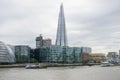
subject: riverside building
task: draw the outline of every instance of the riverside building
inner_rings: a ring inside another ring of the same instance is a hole
[[[13,51],[9,46],[4,43],[0,41],[0,64],[8,64],[15,63],[15,56]]]
[[[26,45],[19,45],[15,46],[15,52],[16,62],[19,63],[25,63],[29,62],[30,58],[30,47]]]
[[[91,54],[90,55],[90,61],[94,62],[95,63],[100,63],[106,61],[106,57],[104,53],[93,53]]]
[[[111,63],[118,63],[119,61],[118,57],[118,53],[116,52],[108,52],[107,57],[107,61]]]
[[[35,54],[34,52],[35,57],[39,62],[43,62],[56,63],[81,63],[83,60],[83,53],[84,55],[83,51],[82,53],[83,49],[82,47],[66,47],[53,45],[51,46],[46,46],[39,48],[37,48],[34,50]],[[85,52],[89,54],[91,52]]]

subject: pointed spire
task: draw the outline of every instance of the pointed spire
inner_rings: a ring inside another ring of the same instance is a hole
[[[60,8],[61,9],[63,9],[63,3],[61,3]]]
[[[63,7],[63,3],[61,3],[60,8],[59,16],[58,21],[58,27],[57,32],[56,45],[65,46],[67,46],[67,42],[66,29],[65,20]]]

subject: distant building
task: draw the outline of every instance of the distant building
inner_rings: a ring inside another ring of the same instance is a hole
[[[7,44],[7,46],[9,46],[12,50],[15,55],[15,46]]]
[[[70,47],[56,46],[51,46],[47,49],[49,49],[48,58],[47,58],[49,62],[62,63],[81,63],[82,61],[82,52],[80,47]]]
[[[83,53],[83,62],[89,62],[91,57],[90,58],[90,54],[86,53]]]
[[[14,53],[10,47],[4,43],[2,42],[0,42],[0,64],[4,64],[15,63],[15,57]]]
[[[119,64],[120,62],[120,49],[119,51]]]
[[[83,57],[84,52],[83,54],[82,52],[82,48],[80,47],[69,47],[59,46],[54,45],[50,46],[45,46],[38,48],[37,47],[34,51],[35,53],[34,54],[36,59],[40,62],[44,62],[57,63],[82,63]],[[87,54],[89,54],[88,52]]]
[[[66,61],[69,63],[82,63],[83,58],[81,57],[83,57],[82,48],[80,47],[67,47],[66,51],[67,50],[66,54],[67,53],[66,57]]]
[[[118,56],[117,52],[108,52],[107,57],[109,58],[113,58],[118,57]]]
[[[39,48],[43,46],[43,38],[41,34],[39,35],[41,36],[36,37],[36,48]]]
[[[120,57],[120,49],[119,51],[119,59]]]
[[[90,54],[90,61],[92,61],[96,63],[100,63],[106,61],[106,57],[105,54],[101,53],[94,53]]]
[[[112,63],[118,63],[119,62],[118,57],[118,56],[117,52],[108,52],[107,57],[107,61],[111,62]]]
[[[46,39],[43,39],[43,36],[41,35],[37,37],[36,38],[36,48],[39,48],[45,46],[51,46],[52,44],[52,40],[50,38]]]
[[[92,49],[89,47],[81,47],[82,51],[82,53],[92,53]]]
[[[16,62],[19,63],[25,63],[29,62],[30,56],[30,47],[26,45],[17,45],[16,47],[15,45],[15,50]]]
[[[92,49],[89,47],[81,47],[83,55],[82,59],[83,57],[83,62],[85,62],[85,63],[89,61],[90,59],[90,53],[92,53]]]
[[[44,39],[43,42],[43,46],[51,46],[52,44],[52,40],[48,38],[49,39]]]

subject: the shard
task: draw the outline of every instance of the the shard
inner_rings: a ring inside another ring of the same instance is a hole
[[[68,46],[67,38],[66,31],[65,17],[64,16],[63,4],[61,4],[60,9],[58,20],[58,25],[57,32],[56,41],[56,45],[63,46]]]

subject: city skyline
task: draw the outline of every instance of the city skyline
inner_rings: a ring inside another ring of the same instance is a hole
[[[67,27],[67,31],[68,35],[69,43],[70,46],[87,46],[92,48],[93,52],[102,52],[104,53],[112,51],[118,51],[120,47],[120,39],[119,34],[120,36],[120,22],[119,24],[120,18],[120,8],[119,10],[120,4],[119,6],[120,2],[119,0],[105,0],[107,1],[102,0],[98,1],[99,0],[90,0],[92,1],[86,0],[80,0],[82,1],[76,0],[64,0],[63,2],[65,10]],[[57,18],[59,10],[59,5],[60,5],[62,1],[57,1],[51,0],[51,2],[47,3],[46,3],[48,0],[43,1],[39,0],[28,0],[24,1],[22,0],[18,1],[12,0],[8,2],[1,0],[0,3],[1,8],[0,9],[1,13],[0,14],[0,41],[2,41],[8,44],[26,44],[32,46],[30,47],[35,47],[35,37],[40,34],[43,34],[44,37],[50,37],[53,41],[54,44],[55,42],[57,27]]]

